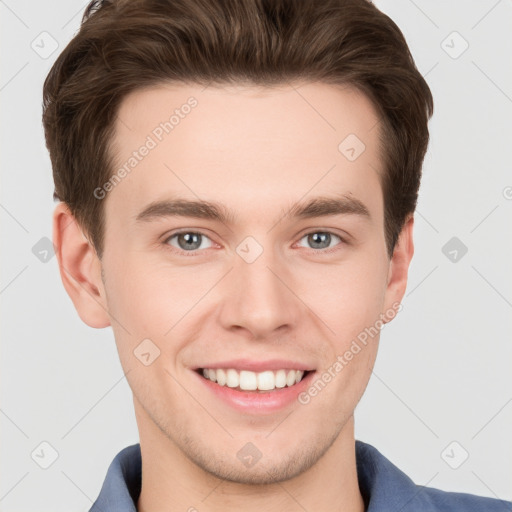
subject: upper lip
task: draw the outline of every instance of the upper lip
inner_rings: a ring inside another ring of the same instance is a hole
[[[294,361],[281,359],[275,359],[263,361],[259,361],[246,359],[238,359],[232,360],[211,363],[207,363],[196,367],[193,369],[234,369],[239,371],[246,370],[246,371],[261,372],[266,370],[270,370],[274,371],[282,369],[293,369],[307,371],[312,371],[314,368],[310,365]]]

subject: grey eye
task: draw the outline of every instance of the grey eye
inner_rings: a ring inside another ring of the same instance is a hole
[[[313,232],[304,236],[301,240],[306,239],[307,243],[310,248],[317,249],[322,249],[329,248],[332,241],[335,239],[342,241],[340,237],[332,233],[326,232]]]
[[[172,246],[185,251],[194,251],[199,249],[203,249],[211,247],[211,242],[208,237],[200,233],[192,232],[180,232],[182,233],[177,233],[168,238],[167,242]]]

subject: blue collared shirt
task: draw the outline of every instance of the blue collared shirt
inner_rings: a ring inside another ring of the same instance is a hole
[[[448,492],[416,485],[408,476],[395,466],[376,449],[369,444],[356,440],[356,462],[359,486],[365,503],[366,512],[512,512],[512,502],[477,496],[465,493]],[[135,444],[124,449],[115,457],[110,466],[99,496],[89,512],[136,512],[136,505],[141,489],[141,457],[140,444]]]

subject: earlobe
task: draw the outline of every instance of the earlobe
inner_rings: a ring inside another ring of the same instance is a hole
[[[100,328],[109,326],[110,322],[103,283],[101,279],[101,263],[97,256],[95,249],[83,234],[78,224],[65,203],[61,202],[56,206],[53,216],[53,242],[63,284],[75,307],[82,321],[91,327]]]
[[[406,290],[409,268],[414,252],[413,233],[414,217],[412,215],[407,218],[401,231],[390,262],[386,288],[384,309],[383,314],[390,309],[396,309],[395,305],[401,302]]]

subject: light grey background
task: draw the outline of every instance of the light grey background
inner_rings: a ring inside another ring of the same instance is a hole
[[[435,112],[415,225],[415,251],[402,313],[383,330],[377,364],[366,393],[356,410],[356,437],[374,445],[418,484],[512,500],[512,342],[512,177],[511,166],[512,128],[512,4],[509,0],[449,1],[379,0],[375,4],[392,17],[405,34],[420,72],[425,75],[435,98]],[[51,215],[53,210],[51,169],[41,126],[42,83],[56,57],[78,29],[86,3],[77,0],[31,1],[0,0],[2,65],[0,79],[2,180],[0,212],[2,246],[0,283],[2,316],[1,403],[0,425],[2,430],[0,505],[1,511],[86,511],[97,496],[111,460],[124,447],[138,441],[130,391],[120,367],[111,329],[93,330],[81,322],[62,285],[55,256],[44,263],[44,239],[51,238]],[[454,236],[469,249],[464,256],[457,245],[441,250]],[[39,466],[51,462],[52,450],[41,442],[48,442],[59,456],[47,470]],[[49,56],[53,43],[59,48]]]

